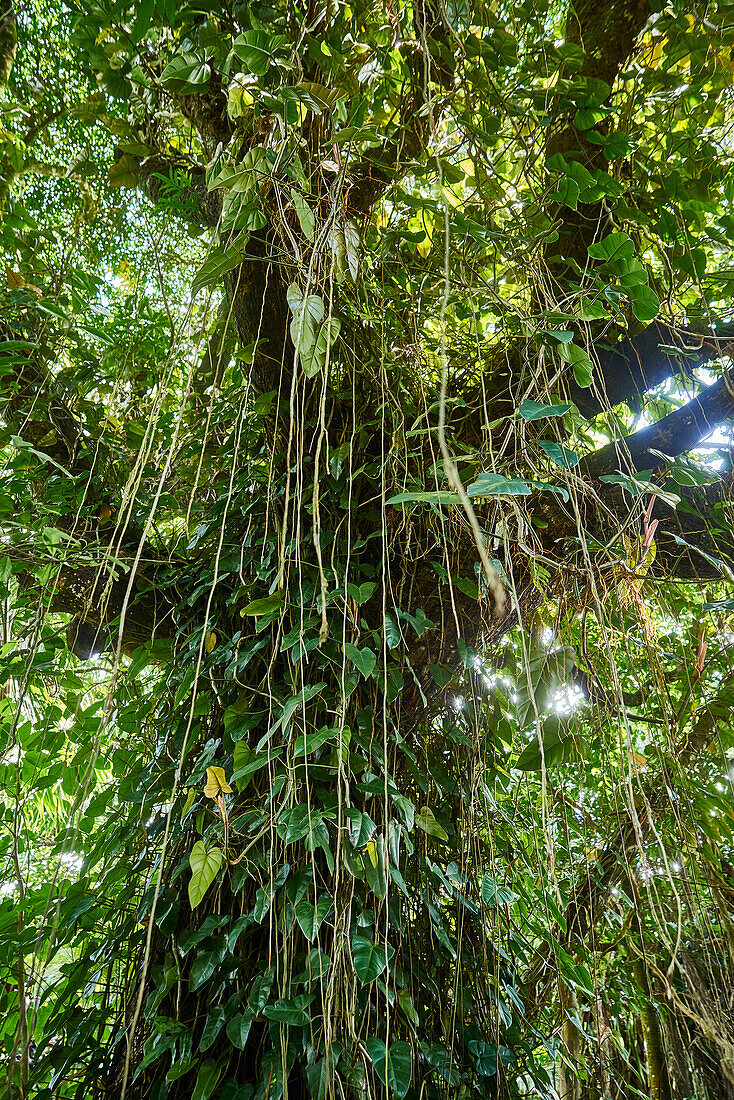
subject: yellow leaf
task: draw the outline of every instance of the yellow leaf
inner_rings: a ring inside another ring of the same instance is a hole
[[[206,774],[207,778],[206,784],[204,788],[204,794],[208,797],[214,799],[221,793],[233,793],[233,790],[227,781],[224,769],[220,767],[212,766],[207,768]]]
[[[25,280],[20,273],[15,272],[10,268],[6,266],[6,278],[8,287],[12,290],[25,286]]]
[[[377,844],[375,840],[369,840],[362,850],[367,853],[367,854],[373,867],[377,869],[378,863],[378,855]]]
[[[207,654],[211,654],[217,643],[217,636],[215,632],[211,631],[206,634],[205,638],[204,647]]]
[[[107,179],[109,187],[119,187],[136,188],[139,176],[139,166],[137,158],[128,154],[123,154],[120,158],[108,168]]]
[[[652,68],[658,68],[663,52],[663,48],[667,40],[665,37],[659,37],[649,43],[643,51],[640,58],[641,63],[647,67]]]

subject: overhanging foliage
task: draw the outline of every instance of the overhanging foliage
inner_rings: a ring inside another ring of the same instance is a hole
[[[5,268],[0,326],[0,582],[4,612],[0,664],[4,821],[0,948],[3,1064],[10,1096],[249,1100],[303,1097],[720,1097],[734,1092],[731,968],[734,963],[731,600],[732,271],[732,5],[583,0],[540,8],[530,3],[179,4],[176,0],[8,7],[0,14],[0,210]]]

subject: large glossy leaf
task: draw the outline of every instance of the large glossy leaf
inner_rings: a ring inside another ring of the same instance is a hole
[[[197,841],[190,854],[189,858],[191,873],[188,889],[189,898],[192,909],[199,905],[215,878],[222,864],[223,858],[223,852],[217,847],[207,848],[203,841]]]
[[[311,901],[308,895],[304,895],[296,904],[294,910],[297,922],[307,940],[311,942],[315,939],[324,920],[328,916],[333,904],[332,899],[327,895],[321,895],[315,905]]]
[[[246,244],[246,235],[241,235],[235,244],[225,247],[221,246],[212,250],[196,274],[191,285],[191,292],[194,296],[202,289],[214,286],[222,276],[242,263],[244,251]]]
[[[574,407],[570,404],[565,403],[551,404],[546,404],[526,399],[519,406],[518,411],[522,418],[528,421],[532,421],[547,417],[557,417],[562,416]]]
[[[160,83],[166,88],[172,91],[193,92],[199,90],[208,84],[211,76],[211,69],[207,61],[195,53],[183,53],[173,57],[164,69],[160,77]]]
[[[367,647],[360,648],[350,643],[346,643],[344,647],[345,656],[359,669],[365,679],[370,677],[376,665],[376,656],[374,652]]]
[[[479,474],[476,480],[468,486],[467,493],[471,497],[501,495],[522,496],[530,494],[531,490],[530,485],[522,480],[505,477],[501,475],[489,472],[484,472]]]
[[[367,1038],[365,1042],[377,1074],[381,1081],[387,1086],[389,1095],[401,1098],[405,1096],[410,1087],[412,1076],[412,1053],[409,1044],[401,1040],[393,1042],[388,1048],[381,1039],[373,1038]]]
[[[331,356],[331,349],[341,330],[341,321],[334,316],[323,321],[317,329],[312,344],[301,351],[301,364],[306,377],[312,377],[325,368],[327,356]]]
[[[287,299],[292,315],[290,326],[290,333],[293,344],[301,357],[308,356],[321,332],[321,325],[325,312],[323,299],[318,295],[301,291],[297,284],[293,283],[288,287]],[[327,328],[323,341],[324,356],[330,332]],[[313,367],[314,355],[308,359],[309,366]]]
[[[578,465],[580,458],[574,451],[554,441],[548,440],[538,440],[538,444],[541,448],[555,464],[563,468],[570,469]]]
[[[215,1060],[209,1059],[201,1063],[191,1096],[191,1100],[208,1100],[214,1091],[222,1072],[222,1067]]]
[[[355,972],[359,981],[363,985],[369,984],[382,974],[388,964],[388,949],[391,956],[393,952],[393,948],[386,949],[385,944],[375,944],[372,940],[360,935],[353,935],[352,940],[352,954]]]

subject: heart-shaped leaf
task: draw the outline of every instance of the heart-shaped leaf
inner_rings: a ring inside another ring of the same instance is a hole
[[[192,909],[200,903],[216,876],[223,862],[223,853],[218,847],[207,849],[202,841],[197,841],[192,850],[189,857],[191,872],[191,877],[188,888],[189,899]]]

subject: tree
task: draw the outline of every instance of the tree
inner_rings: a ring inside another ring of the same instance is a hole
[[[175,0],[11,7],[0,18],[0,203],[6,276],[1,327],[3,689],[6,897],[0,908],[4,1062],[11,1096],[184,1098],[565,1096],[720,1096],[734,1090],[729,969],[734,962],[732,840],[727,753],[731,745],[731,466],[725,427],[731,415],[732,154],[727,115],[733,80],[731,5],[581,0],[540,10],[531,3],[178,4]]]

